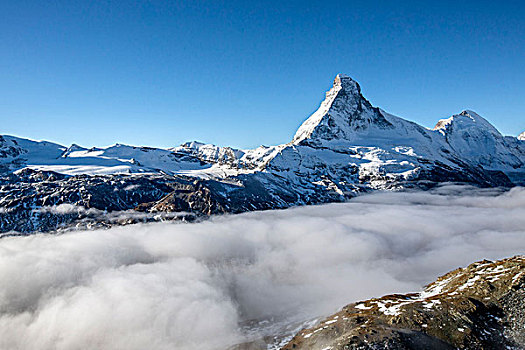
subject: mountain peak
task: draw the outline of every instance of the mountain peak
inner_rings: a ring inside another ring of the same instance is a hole
[[[499,131],[488,121],[475,112],[471,110],[465,110],[460,113],[452,116],[450,118],[439,120],[437,124],[435,125],[434,130],[437,130],[444,134],[446,133],[477,129],[484,130],[494,135],[500,135]]]
[[[362,96],[360,86],[355,80],[344,74],[339,74],[334,78],[333,87],[326,94],[325,98],[318,110],[309,117],[300,127],[296,133],[293,140],[296,144],[303,141],[308,140],[316,142],[320,140],[351,139],[356,132],[361,132],[368,129],[372,125],[383,128],[392,126],[384,117],[379,110],[371,105],[369,101]]]
[[[525,141],[525,131],[519,135],[518,138],[520,140]]]
[[[333,85],[334,88],[338,88],[345,91],[347,93],[349,93],[353,95],[360,95],[361,93],[361,89],[358,83],[350,77],[348,75],[342,74],[341,73],[336,76],[334,80]]]
[[[465,116],[466,116],[470,118],[475,118],[480,116],[475,112],[471,110],[464,110],[458,115]]]

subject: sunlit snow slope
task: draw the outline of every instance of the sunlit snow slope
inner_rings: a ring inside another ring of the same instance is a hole
[[[48,142],[38,142],[5,135],[0,140],[0,159],[3,167],[12,171],[27,167],[33,169],[56,172],[69,175],[88,174],[155,173],[181,174],[203,178],[220,179],[246,173],[265,171],[294,180],[298,176],[318,176],[317,181],[327,180],[334,189],[343,174],[352,172],[355,178],[344,176],[346,181],[357,182],[358,177],[372,177],[371,187],[380,187],[390,180],[417,178],[419,173],[427,171],[436,165],[460,169],[470,166],[508,173],[525,172],[525,147],[522,134],[519,138],[503,136],[486,120],[472,111],[464,111],[447,119],[440,120],[432,130],[387,113],[373,106],[362,96],[359,84],[346,75],[338,75],[318,110],[303,123],[290,143],[271,147],[262,147],[252,150],[241,150],[193,142],[169,149],[130,146],[118,144],[105,148],[94,148],[88,149],[75,145],[67,147]]]

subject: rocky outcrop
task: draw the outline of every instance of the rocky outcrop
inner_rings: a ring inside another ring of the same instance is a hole
[[[321,349],[325,350],[352,349],[506,349],[525,349],[525,257],[519,256],[494,262],[485,260],[453,271],[439,278],[428,286],[420,293],[402,295],[396,294],[350,304],[311,328],[300,331],[283,349]]]

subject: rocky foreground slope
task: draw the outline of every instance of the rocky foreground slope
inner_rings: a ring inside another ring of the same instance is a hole
[[[300,349],[321,350],[356,349],[502,349],[525,349],[525,257],[518,256],[500,261],[481,261],[453,271],[441,277],[426,287],[422,293],[401,295],[395,294],[351,304],[313,327],[300,331],[282,350]]]
[[[390,114],[372,105],[362,94],[359,84],[346,75],[338,75],[318,110],[301,125],[291,142],[275,146],[244,150],[193,142],[169,149],[129,146],[118,144],[105,148],[86,148],[76,145],[68,147],[45,141],[39,142],[6,135],[0,137],[0,233],[15,231],[21,232],[48,231],[76,226],[85,227],[177,218],[191,219],[203,215],[249,211],[346,200],[362,192],[378,189],[427,188],[443,182],[461,182],[483,187],[509,187],[525,184],[525,142],[522,138],[503,136],[486,120],[474,112],[468,110],[438,122],[432,130]]]

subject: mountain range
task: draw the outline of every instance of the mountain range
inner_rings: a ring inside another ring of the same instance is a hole
[[[73,227],[94,227],[137,222],[173,219],[192,220],[206,215],[280,208],[301,205],[343,201],[367,191],[418,188],[426,189],[444,182],[465,183],[481,187],[510,187],[525,184],[525,132],[518,137],[504,136],[484,118],[469,110],[439,121],[432,130],[388,113],[372,105],[362,94],[358,83],[346,75],[338,74],[320,107],[299,128],[290,143],[270,147],[264,146],[247,150],[194,142],[167,149],[131,146],[118,144],[105,148],[85,148],[74,144],[68,147],[45,141],[35,141],[7,135],[0,136],[0,233],[50,231]]]

